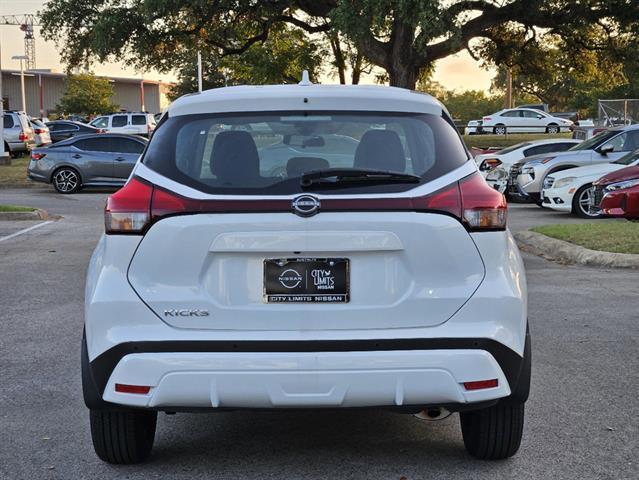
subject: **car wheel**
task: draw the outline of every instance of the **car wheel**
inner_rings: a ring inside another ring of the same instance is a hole
[[[559,133],[560,129],[558,125],[554,124],[551,124],[547,126],[546,131],[549,134],[555,134]]]
[[[590,202],[592,194],[591,188],[592,184],[587,184],[578,189],[573,198],[572,205],[572,210],[574,214],[582,218],[587,218],[591,219],[604,217],[601,213],[590,213]]]
[[[493,132],[494,130],[494,134],[501,135],[505,135],[507,132],[506,126],[501,124],[495,126]]]
[[[468,453],[479,459],[494,460],[507,458],[515,454],[519,449],[523,432],[524,420],[524,402],[505,402],[483,409],[474,411],[460,412],[460,420],[464,444]]]
[[[68,194],[77,192],[81,187],[81,179],[79,174],[75,169],[68,167],[62,167],[54,172],[52,179],[52,183],[56,191],[63,194]]]
[[[98,410],[90,410],[90,423],[92,440],[95,451],[99,458],[106,462],[114,464],[129,464],[138,463],[146,459],[150,455],[154,441],[157,419],[157,412],[153,411],[133,410],[114,411]]]

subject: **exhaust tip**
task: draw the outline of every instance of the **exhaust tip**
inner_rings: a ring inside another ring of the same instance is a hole
[[[450,416],[453,413],[442,407],[431,407],[414,414],[414,416],[422,420],[431,421],[437,421],[442,420]]]

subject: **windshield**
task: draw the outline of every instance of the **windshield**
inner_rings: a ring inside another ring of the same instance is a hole
[[[210,114],[169,117],[156,130],[142,161],[146,166],[171,179],[208,193],[227,194],[289,194],[301,192],[300,178],[310,171],[337,169],[357,169],[414,175],[426,182],[459,167],[469,159],[461,140],[454,127],[441,116],[424,114],[356,112],[312,112],[296,111],[241,114]],[[358,193],[372,191],[401,191],[415,186],[409,182],[392,181],[387,184],[380,182],[359,182],[332,189],[330,193],[342,193],[346,190],[357,189]]]
[[[532,145],[532,143],[528,142],[522,142],[517,144],[516,144],[498,151],[494,153],[497,154],[506,154],[514,151],[518,149],[526,147]]]
[[[629,165],[639,160],[639,150],[635,150],[635,151],[625,155],[613,163],[618,164],[625,165]]]
[[[568,149],[568,151],[590,150],[594,148],[600,144],[600,143],[604,142],[622,132],[618,130],[607,130],[600,133],[594,136],[589,139],[577,144],[574,146]]]

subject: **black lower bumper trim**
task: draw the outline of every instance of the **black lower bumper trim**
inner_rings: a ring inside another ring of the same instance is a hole
[[[524,363],[523,357],[504,345],[492,339],[454,338],[433,338],[429,339],[390,339],[368,340],[324,340],[302,341],[160,341],[128,342],[119,344],[102,353],[88,365],[92,383],[97,390],[97,397],[102,398],[107,383],[113,371],[122,358],[130,354],[149,353],[196,352],[328,352],[418,350],[457,350],[466,349],[487,351],[493,356],[504,373],[512,391],[515,390]]]

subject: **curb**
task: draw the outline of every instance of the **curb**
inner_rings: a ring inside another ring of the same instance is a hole
[[[542,234],[530,231],[521,231],[513,234],[519,246],[522,250],[542,257],[551,260],[557,261],[561,263],[578,264],[590,266],[609,268],[624,268],[639,269],[639,254],[616,253],[592,250],[561,240],[549,237]]]
[[[47,188],[48,185],[44,184],[38,184],[34,182],[35,183],[15,184],[0,184],[0,190],[5,189],[42,189]]]
[[[9,221],[40,220],[45,220],[49,219],[49,215],[47,211],[39,209],[34,211],[20,212],[0,212],[0,221]]]

